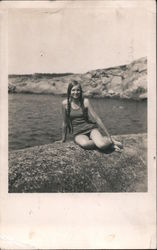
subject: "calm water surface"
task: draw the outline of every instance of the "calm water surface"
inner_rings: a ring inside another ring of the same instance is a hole
[[[45,144],[51,143],[57,140],[61,140],[61,128],[62,124],[61,103],[64,98],[59,96],[47,95],[25,94],[9,94],[9,149],[11,150],[22,149],[28,147]],[[147,131],[147,101],[140,101],[142,102],[124,100],[106,99],[91,99],[92,106],[99,115],[106,126],[110,134],[121,134],[142,133]]]

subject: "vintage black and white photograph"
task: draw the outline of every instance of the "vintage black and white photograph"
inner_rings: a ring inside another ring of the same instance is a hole
[[[126,0],[74,1],[0,1],[0,8],[0,163],[0,195],[1,209],[0,214],[1,220],[0,225],[1,229],[0,248],[5,249],[154,249],[156,245],[156,93],[156,61],[155,57],[156,45],[156,31],[155,24],[156,16],[155,1]]]
[[[89,6],[77,7],[70,1],[64,7],[50,8],[41,8],[9,9],[8,14],[8,86],[9,140],[8,144],[9,152],[8,193],[56,193],[139,192],[148,192],[147,173],[147,92],[148,30],[147,11],[142,8],[102,8],[98,6],[94,8]]]

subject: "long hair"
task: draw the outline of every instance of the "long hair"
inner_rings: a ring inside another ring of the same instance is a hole
[[[82,88],[80,84],[80,83],[75,80],[73,80],[73,81],[69,83],[67,91],[67,124],[69,131],[69,133],[73,132],[72,124],[71,121],[70,117],[71,107],[71,91],[74,86],[79,86],[80,92],[80,98],[79,96],[80,105],[82,109],[83,114],[86,120],[88,120],[88,112],[86,108],[84,106],[84,100]]]

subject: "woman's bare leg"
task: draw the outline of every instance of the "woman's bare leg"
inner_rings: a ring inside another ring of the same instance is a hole
[[[103,137],[99,131],[98,129],[93,129],[90,134],[90,137],[95,144],[98,148],[104,150],[108,148],[108,147],[112,145],[112,143],[110,139],[106,137]]]
[[[89,139],[89,137],[85,135],[80,134],[80,135],[75,136],[75,142],[80,146],[85,149],[96,149],[96,147],[102,150],[105,150],[112,145],[114,146],[115,151],[121,151],[120,149],[123,147],[121,143],[114,140],[113,139],[114,144],[106,137],[102,136],[98,129],[94,129],[91,131],[90,138],[92,139]]]
[[[80,134],[80,135],[75,136],[75,140],[76,144],[77,144],[83,148],[86,149],[95,149],[96,147],[95,142],[94,144],[93,140],[89,139],[89,137],[85,135]]]

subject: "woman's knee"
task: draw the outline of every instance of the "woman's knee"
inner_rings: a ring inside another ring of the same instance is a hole
[[[84,140],[80,140],[75,142],[77,143],[77,144],[84,148],[87,146],[87,142]]]
[[[84,136],[76,136],[75,139],[76,144],[77,144],[83,148],[86,148],[88,146],[88,142],[87,138],[84,138]]]

